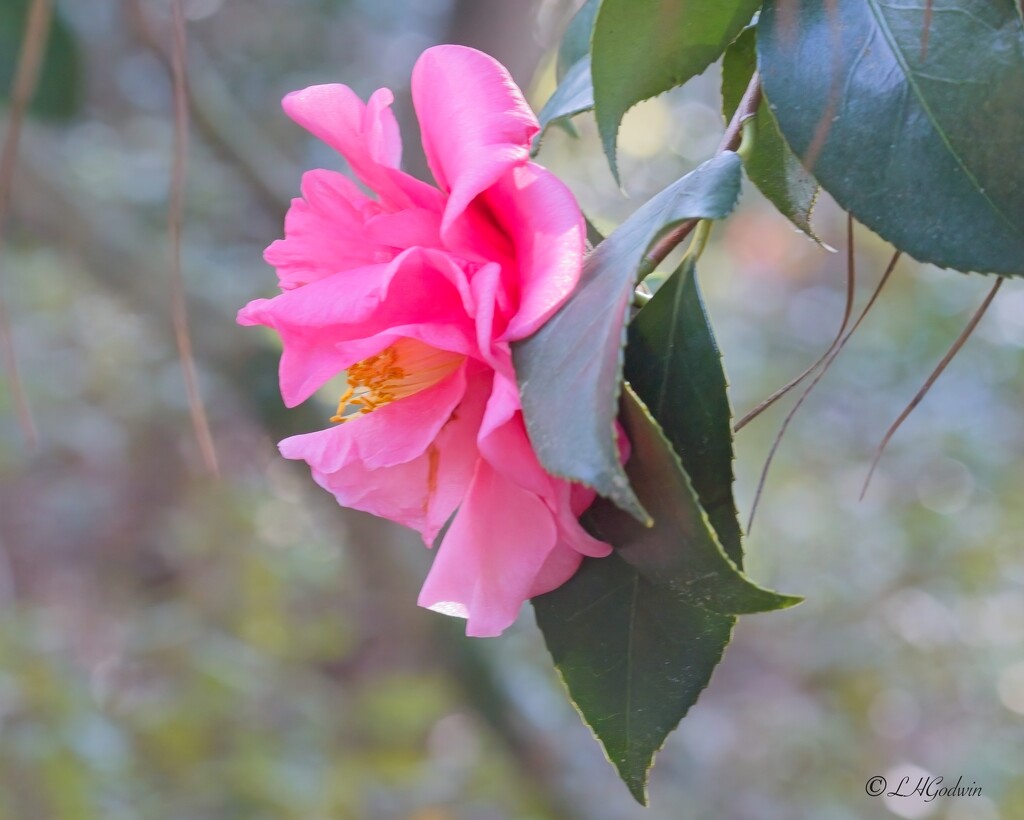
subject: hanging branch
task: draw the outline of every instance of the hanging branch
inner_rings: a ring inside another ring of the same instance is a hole
[[[751,530],[754,518],[771,464],[791,421],[810,394],[830,369],[833,363],[860,326],[873,307],[896,267],[903,253],[896,250],[873,293],[855,323],[828,358],[821,370],[807,387],[786,417],[772,445],[762,471],[752,505],[747,527],[747,533]]]
[[[766,409],[779,398],[787,393],[823,363],[839,348],[851,315],[854,300],[856,280],[853,223],[852,216],[847,213],[847,255],[846,298],[843,317],[837,335],[825,353],[810,367],[799,376],[774,394],[749,413],[734,426],[734,433]],[[775,438],[762,471],[752,504],[746,530],[750,532],[759,502],[772,461],[789,425],[791,419],[809,391],[807,391],[787,416]]]
[[[189,62],[192,76],[186,88],[189,103],[190,121],[205,139],[251,186],[254,194],[269,212],[275,214],[287,209],[293,195],[294,181],[301,173],[301,168],[267,136],[262,125],[240,104],[229,83],[198,42],[193,39],[189,45]],[[169,72],[173,72],[171,51],[151,22],[139,0],[124,0],[126,24],[142,45],[152,51],[166,67]]]
[[[863,500],[879,462],[889,442],[903,423],[924,398],[952,360],[965,344],[987,311],[1005,280],[1000,276],[983,302],[949,350],[915,396],[889,428],[877,449],[861,492],[859,499]]]
[[[174,138],[171,182],[168,212],[168,229],[171,259],[170,283],[171,295],[171,314],[175,338],[183,371],[186,391],[193,427],[205,467],[212,474],[217,475],[219,471],[215,447],[199,387],[188,324],[187,308],[181,260],[183,199],[186,170],[188,131],[188,102],[186,70],[186,46],[185,23],[181,0],[172,0],[173,41],[172,66],[174,97]]]
[[[28,106],[36,90],[52,19],[52,8],[50,0],[32,0],[29,11],[16,70],[12,85],[8,127],[0,153],[0,255],[3,249],[4,232],[9,208],[19,141]],[[38,445],[38,433],[25,388],[19,372],[10,318],[5,301],[0,293],[0,350],[8,376],[10,390],[24,438],[31,450]]]
[[[821,357],[800,374],[760,403],[735,423],[733,431],[738,432],[799,384],[825,362],[836,352],[840,344],[852,313],[855,285],[855,275],[853,253],[852,217],[848,215],[847,283],[846,300],[843,317],[836,336]]]

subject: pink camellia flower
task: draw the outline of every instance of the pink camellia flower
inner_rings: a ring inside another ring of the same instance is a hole
[[[279,380],[286,405],[295,406],[343,371],[348,382],[328,429],[286,439],[279,445],[284,457],[307,461],[315,480],[344,504],[415,528],[429,547],[454,514],[419,598],[420,606],[468,619],[467,635],[496,636],[514,621],[525,599],[555,589],[573,575],[584,556],[607,556],[611,547],[587,534],[577,520],[595,493],[547,474],[538,461],[525,432],[509,344],[532,334],[559,308],[578,282],[584,250],[584,220],[572,195],[559,180],[529,159],[529,145],[540,126],[504,67],[482,52],[458,46],[438,46],[423,53],[412,72],[412,93],[426,154],[437,189],[400,171],[401,143],[388,89],[377,90],[365,104],[343,84],[314,86],[287,96],[282,104],[290,117],[339,152],[376,198],[370,197],[344,175],[322,169],[308,172],[285,220],[285,238],[268,247],[265,259],[277,268],[282,294],[252,302],[239,312],[239,323],[273,327],[284,341]]]

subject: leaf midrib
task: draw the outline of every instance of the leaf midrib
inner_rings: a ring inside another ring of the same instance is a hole
[[[1011,232],[1019,234],[1020,229],[1000,208],[989,196],[974,174],[951,144],[944,131],[940,126],[902,53],[889,26],[879,8],[878,0],[867,0],[867,4],[875,20],[877,28],[885,38],[909,85],[937,134],[951,155],[973,184],[975,190],[1002,222],[1010,228]]]
[[[674,295],[670,324],[670,333],[669,342],[664,358],[660,387],[655,416],[656,419],[663,419],[668,392],[669,373],[677,348],[676,335],[678,331],[679,316],[682,308],[682,298],[685,282],[679,281],[675,283],[676,291]],[[680,276],[686,272],[683,268],[671,275]]]

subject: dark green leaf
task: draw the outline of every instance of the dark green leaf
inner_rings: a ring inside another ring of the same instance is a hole
[[[647,774],[656,753],[707,684],[730,638],[735,619],[684,604],[668,589],[650,583],[616,554],[600,559],[585,559],[579,571],[563,586],[533,600],[537,620],[555,664],[577,708],[603,746],[609,758],[637,801],[646,805]]]
[[[759,25],[759,64],[765,91],[784,136],[825,189],[859,220],[914,258],[946,267],[1011,275],[1024,275],[1024,166],[1021,145],[1024,122],[1024,24],[1013,0],[933,0],[928,40],[924,38],[925,3],[892,4],[874,0],[830,4],[824,0],[767,0]]]
[[[531,155],[537,155],[544,135],[549,125],[558,125],[574,137],[579,136],[570,118],[593,108],[593,92],[590,74],[590,42],[593,25],[601,0],[587,0],[570,21],[563,38],[558,54],[556,69],[558,86],[539,114],[541,130],[535,138],[531,150]]]
[[[574,16],[567,27],[559,49],[556,68],[557,77],[560,82],[574,65],[581,59],[590,54],[591,40],[595,20],[601,0],[587,0]]]
[[[750,20],[762,0],[603,0],[598,11],[592,38],[592,69],[597,122],[607,157],[617,181],[616,145],[618,129],[625,113],[636,104],[682,84],[702,72],[717,59]]]
[[[42,118],[57,120],[66,120],[74,115],[80,103],[81,91],[79,72],[80,59],[77,44],[69,27],[56,12],[53,17],[36,90],[29,108],[30,113]],[[29,0],[3,0],[0,4],[0,101],[6,104],[16,69],[28,14]]]
[[[752,151],[744,162],[749,178],[775,206],[801,230],[816,239],[810,220],[812,210],[818,195],[818,185],[789,148],[781,134],[767,101],[762,98],[755,120],[756,140]],[[723,59],[722,74],[723,110],[727,121],[731,119],[739,104],[756,67],[756,28],[749,28],[728,48]]]
[[[549,472],[589,485],[643,522],[649,518],[636,498],[619,461],[613,435],[622,368],[622,351],[627,314],[641,261],[654,241],[666,231],[688,219],[722,218],[732,210],[739,192],[741,162],[735,152],[722,152],[652,198],[593,251],[586,260],[578,288],[564,306],[533,337],[513,345],[513,355],[520,386],[525,422],[538,457]]]
[[[694,603],[743,603],[742,609],[753,612],[755,600],[773,607],[789,605],[799,600],[761,591],[744,579],[721,550],[672,449],[628,386],[622,400],[622,424],[632,444],[628,472],[643,502],[656,518],[654,528],[646,529],[600,497],[583,518],[591,532],[617,547],[609,558],[584,560],[579,571],[564,586],[533,600],[539,627],[572,699],[636,799],[645,805],[647,774],[657,751],[703,690],[730,639],[735,618]],[[703,451],[690,447],[688,467],[694,468]],[[717,533],[722,539],[737,537],[730,528]],[[703,355],[718,356],[712,342]],[[710,332],[691,334],[710,341]],[[706,373],[694,384],[708,384]],[[683,279],[684,291],[695,292]],[[694,351],[705,342],[693,342]]]
[[[535,139],[530,153],[536,154],[544,134],[549,125],[571,117],[593,108],[593,91],[590,75],[590,56],[584,56],[571,68],[542,109],[538,117],[542,129]]]
[[[606,499],[598,499],[586,513],[587,526],[595,536],[613,545],[621,557],[650,581],[673,591],[685,602],[722,614],[742,614],[780,609],[800,603],[801,598],[781,595],[758,587],[743,574],[725,553],[672,446],[633,391],[628,386],[624,392],[620,419],[633,449],[626,470],[632,486],[654,521],[653,526],[645,527]]]
[[[739,566],[743,560],[742,533],[733,496],[733,441],[727,383],[719,350],[705,309],[692,262],[687,259],[629,324],[624,376],[662,428],[686,470],[726,554]]]

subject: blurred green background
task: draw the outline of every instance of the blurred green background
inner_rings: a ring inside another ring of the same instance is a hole
[[[276,237],[303,168],[343,164],[280,114],[283,93],[315,82],[344,81],[364,96],[382,84],[396,90],[410,170],[425,172],[408,98],[409,73],[418,53],[435,42],[461,42],[488,50],[508,65],[537,108],[553,87],[552,50],[575,4],[570,0],[187,0],[193,106],[184,259],[198,369],[221,463],[221,479],[205,476],[193,435],[168,310],[166,212],[172,139],[170,82],[163,50],[170,40],[167,0],[63,1],[38,104],[23,139],[1,275],[18,354],[40,435],[38,450],[26,448],[5,382],[0,391],[0,818],[6,820],[293,818],[700,818],[844,820],[898,816],[974,820],[1024,818],[1024,469],[1024,370],[1024,286],[1009,281],[977,333],[891,445],[865,501],[856,500],[875,445],[979,304],[988,281],[904,262],[865,324],[796,419],[776,461],[748,547],[750,573],[761,582],[808,598],[793,611],[743,618],[711,685],[657,758],[648,811],[635,806],[563,694],[528,608],[509,635],[486,641],[461,638],[461,625],[413,605],[430,556],[407,531],[336,507],[301,467],[277,456],[277,439],[324,425],[331,400],[286,412],[277,393],[275,339],[232,321],[238,306],[275,288],[261,249]],[[716,231],[700,268],[740,413],[817,359],[835,333],[843,308],[845,254],[827,252],[798,234],[751,189],[736,214]],[[716,70],[628,114],[620,139],[625,197],[611,179],[592,123],[581,117],[582,142],[554,131],[539,158],[567,181],[599,226],[609,230],[657,190],[711,154],[721,133]],[[923,774],[981,785],[982,797],[933,801],[867,797],[867,778]],[[737,440],[740,508],[748,510],[764,456],[787,408],[781,405],[746,427]],[[0,82],[7,85],[19,40],[24,0],[0,3]],[[866,300],[890,253],[879,239],[858,231],[859,300]],[[845,248],[843,216],[823,200],[815,221],[828,244]]]

